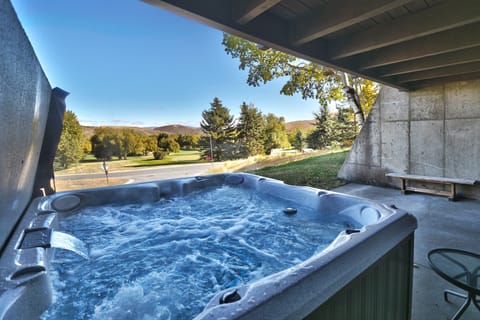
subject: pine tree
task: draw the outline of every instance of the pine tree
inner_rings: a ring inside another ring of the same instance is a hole
[[[238,156],[238,151],[234,144],[236,135],[237,135],[234,117],[230,115],[230,110],[222,105],[222,103],[219,99],[215,97],[209,109],[202,112],[202,116],[201,127],[205,134],[209,135],[212,140],[214,159],[221,160],[232,158]]]
[[[247,105],[244,101],[240,108],[240,116],[237,127],[239,141],[242,151],[242,155],[247,156],[264,154],[265,122],[262,113],[251,104]]]
[[[329,115],[327,106],[323,105],[318,112],[314,113],[315,123],[316,128],[311,132],[307,138],[308,146],[314,149],[321,149],[326,147],[330,145],[334,128],[333,121]]]
[[[301,131],[299,130],[297,130],[295,136],[294,146],[296,150],[301,151],[304,149],[304,144],[305,146],[303,135]]]
[[[334,131],[334,141],[338,146],[345,147],[352,146],[356,136],[356,130],[353,112],[350,108],[337,108],[338,111]]]

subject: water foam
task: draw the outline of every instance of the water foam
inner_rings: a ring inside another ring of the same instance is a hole
[[[61,221],[61,229],[84,241],[90,249],[90,260],[84,260],[67,252],[57,252],[54,260],[56,301],[42,318],[49,319],[188,319],[199,313],[217,291],[254,281],[297,264],[328,245],[346,225],[356,224],[349,217],[315,212],[305,208],[297,207],[298,213],[293,216],[284,214],[283,209],[293,204],[265,196],[261,197],[250,191],[231,186],[196,193],[182,198],[163,200],[153,204],[114,205],[110,207],[88,208]]]

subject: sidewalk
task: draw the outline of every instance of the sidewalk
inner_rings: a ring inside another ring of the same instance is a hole
[[[414,269],[413,300],[412,320],[450,319],[464,302],[460,299],[452,298],[450,303],[443,301],[443,289],[449,289],[460,292],[462,291],[444,280],[430,269],[426,256],[431,249],[443,247],[462,249],[480,254],[480,200],[472,200],[464,199],[454,202],[448,201],[446,197],[441,197],[414,193],[403,196],[398,189],[385,188],[356,184],[349,184],[333,190],[339,192],[370,199],[387,204],[392,204],[414,215],[418,221],[418,228],[415,233],[415,242],[414,261],[416,266]],[[480,313],[472,304],[460,319],[469,320],[480,319]]]

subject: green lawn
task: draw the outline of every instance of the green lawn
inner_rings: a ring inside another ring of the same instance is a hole
[[[177,164],[181,164],[196,163],[203,162],[201,159],[201,152],[197,151],[181,151],[177,153],[172,153],[168,155],[162,160],[156,160],[151,157],[147,158],[142,158],[132,159],[132,162],[130,166],[136,167],[151,166],[162,165]]]
[[[296,185],[309,186],[322,189],[332,189],[346,183],[336,177],[349,151],[345,150],[343,151],[336,151],[318,156],[305,159],[278,166],[271,167],[267,167],[257,170],[251,172],[255,174],[280,180],[288,184]]]
[[[91,154],[87,154],[87,156],[86,154],[82,160],[80,160],[80,163],[97,162],[99,161],[95,156]]]
[[[246,171],[263,176],[269,177],[283,181],[288,184],[310,186],[323,189],[332,189],[345,183],[336,177],[339,170],[343,163],[348,151],[341,150],[339,151],[321,151],[321,155],[300,154],[293,157],[277,157],[259,160],[252,164],[243,167],[242,171]],[[168,155],[164,160],[154,160],[152,156],[130,157],[126,160],[116,160],[107,162],[110,172],[125,170],[131,170],[137,167],[177,164],[199,163],[206,161],[201,159],[201,153],[197,151],[181,151],[181,152]],[[88,173],[103,173],[102,162],[97,160],[92,156],[89,156],[77,166],[57,172],[57,174]],[[306,156],[310,157],[302,160],[293,160]],[[253,171],[248,171],[254,168],[263,167],[264,168]],[[286,164],[277,164],[285,161],[291,161]]]
[[[181,152],[171,154],[167,156],[162,160],[154,160],[152,155],[146,156],[136,156],[128,157],[128,160],[119,160],[115,158],[107,162],[110,172],[122,170],[131,170],[136,167],[152,166],[174,164],[184,164],[204,162],[201,158],[201,151],[179,151]],[[56,170],[56,174],[74,174],[97,173],[103,173],[102,161],[97,159],[92,155],[87,155],[80,163],[64,170]]]

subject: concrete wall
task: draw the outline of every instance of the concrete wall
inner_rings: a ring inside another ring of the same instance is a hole
[[[480,80],[473,81],[455,82],[411,92],[402,92],[389,87],[383,87],[371,112],[340,172],[339,177],[352,181],[399,187],[399,181],[384,177],[387,172],[402,172],[414,174],[459,178],[467,178],[480,180]],[[459,188],[459,192],[468,197],[480,198],[479,186]]]
[[[8,0],[0,0],[0,151],[0,249],[2,249],[13,227],[31,199],[32,189],[44,132],[51,91],[50,85],[42,70],[28,39],[22,28],[12,7]]]

